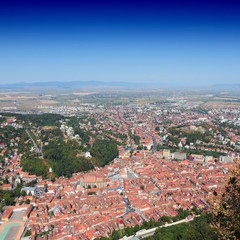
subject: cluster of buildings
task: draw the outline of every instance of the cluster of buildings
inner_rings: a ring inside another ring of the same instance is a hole
[[[89,105],[83,106],[84,112],[88,108],[87,118],[79,122],[79,127],[87,131],[91,134],[89,145],[93,142],[96,136],[113,139],[118,143],[119,155],[112,163],[102,168],[96,168],[89,172],[76,173],[70,178],[60,177],[54,181],[46,180],[22,171],[21,164],[21,156],[17,150],[17,138],[13,139],[14,154],[6,156],[4,151],[8,151],[9,145],[0,142],[0,150],[2,158],[0,165],[0,172],[2,179],[8,179],[1,186],[1,190],[13,190],[20,183],[24,183],[23,189],[26,193],[16,199],[16,208],[28,206],[24,220],[28,220],[25,228],[31,231],[32,238],[51,239],[93,239],[103,236],[108,237],[113,231],[142,224],[144,221],[157,220],[162,216],[175,216],[180,208],[190,210],[194,207],[207,210],[213,191],[223,191],[232,171],[236,166],[236,161],[240,155],[240,134],[238,126],[240,116],[240,112],[235,109],[222,109],[198,108],[200,104],[183,101],[176,104],[154,104],[117,106],[109,107]],[[183,130],[189,133],[195,132],[208,133],[208,140],[196,139],[189,143],[187,137],[177,135],[172,129]],[[61,129],[66,137],[75,140],[81,141],[80,136],[76,136],[72,127],[67,122],[62,122]],[[68,116],[75,114],[82,110],[74,107],[57,107],[60,112]],[[9,221],[14,208],[8,208],[3,214],[2,222]],[[10,121],[1,124],[10,124],[15,128],[23,126],[15,121]],[[220,157],[211,156],[210,152],[218,152]],[[34,186],[26,188],[26,184],[35,182]],[[85,155],[91,162],[91,156],[88,151]],[[210,154],[199,154],[199,149],[205,152]],[[171,140],[178,138],[178,143]]]
[[[93,239],[102,236],[109,236],[115,230],[142,224],[143,221],[148,221],[152,219],[156,221],[162,216],[173,216],[177,215],[180,208],[190,210],[194,207],[202,209],[207,209],[209,205],[209,199],[212,195],[212,191],[223,191],[225,185],[231,173],[230,171],[236,167],[236,162],[217,162],[211,161],[201,164],[196,160],[188,160],[174,161],[170,159],[164,159],[162,151],[152,154],[149,150],[144,157],[135,156],[122,159],[115,159],[113,163],[103,168],[86,173],[80,173],[74,174],[70,179],[60,178],[53,182],[44,180],[37,183],[38,188],[47,184],[48,191],[38,198],[34,197],[31,202],[35,209],[31,212],[28,222],[28,228],[30,228],[33,236],[46,235],[51,238],[60,239]]]

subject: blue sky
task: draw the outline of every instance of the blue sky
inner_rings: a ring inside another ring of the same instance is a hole
[[[91,1],[85,1],[85,3],[69,1],[23,1],[8,1],[0,4],[0,83],[58,81],[86,81],[90,80],[134,82],[149,82],[157,84],[199,86],[220,83],[240,83],[240,6],[237,1],[218,1],[217,3],[209,1],[165,1],[156,3],[149,1],[142,2],[120,1],[98,1],[99,3]]]

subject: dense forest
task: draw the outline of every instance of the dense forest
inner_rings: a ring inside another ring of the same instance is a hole
[[[115,158],[118,156],[118,150],[116,142],[115,142],[112,140],[105,140],[97,139],[93,144],[92,148],[90,151],[91,154],[93,158],[92,160],[96,165],[97,166],[103,167],[104,166],[110,162]]]
[[[69,177],[74,173],[82,171],[86,171],[90,170],[94,168],[93,164],[97,166],[103,167],[111,161],[118,156],[118,151],[116,143],[112,141],[108,140],[96,140],[93,144],[91,151],[92,159],[87,159],[81,155],[81,148],[77,142],[72,140],[65,142],[60,138],[54,141],[50,141],[43,149],[43,158],[45,159],[38,158],[33,155],[25,154],[22,158],[21,164],[24,171],[27,171],[38,176],[43,176],[43,178],[47,178],[49,168],[51,167],[56,177],[64,176]]]
[[[24,154],[21,159],[21,165],[23,169],[23,171],[26,171],[30,173],[31,174],[36,174],[38,176],[42,176],[43,178],[47,178],[48,168],[44,163],[42,159],[32,156],[28,154]]]
[[[56,114],[44,114],[40,115],[36,114],[24,115],[16,114],[17,119],[23,123],[24,123],[24,128],[19,129],[13,129],[15,127],[7,126],[2,129],[0,139],[10,147],[10,139],[19,136],[19,141],[18,148],[20,153],[24,153],[21,162],[23,169],[31,174],[35,174],[44,178],[65,176],[70,177],[73,173],[81,171],[87,171],[94,168],[93,164],[96,166],[104,166],[118,156],[117,144],[111,140],[104,140],[96,139],[91,147],[89,141],[92,134],[79,126],[81,122],[86,122],[91,121],[84,117],[76,117],[64,118],[63,116]],[[25,127],[37,143],[39,141],[43,143],[43,156],[37,155],[29,151],[32,144],[25,130]],[[74,134],[79,136],[80,140],[66,139],[63,132],[60,129],[61,120],[65,120],[68,126],[73,128]],[[92,160],[84,158],[84,152],[88,151],[90,150],[93,157]],[[53,173],[48,172],[52,168]]]
[[[23,170],[28,172],[31,174],[35,174],[38,176],[43,176],[43,178],[50,177],[48,173],[50,168],[53,170],[53,174],[50,175],[58,177],[62,176],[71,177],[72,174],[81,171],[87,171],[93,169],[92,163],[87,159],[81,156],[77,156],[77,152],[76,143],[71,141],[67,142],[60,141],[62,142],[51,142],[46,146],[44,148],[44,159],[40,158],[34,157],[34,155],[25,154],[22,158],[21,163]]]
[[[93,166],[90,160],[78,155],[78,150],[79,146],[75,141],[71,141],[65,142],[59,139],[59,141],[54,141],[50,142],[47,146],[44,147],[44,158],[48,159],[49,163],[57,177],[62,176],[70,177],[73,173],[81,171],[85,171],[93,169]]]
[[[44,113],[46,114],[35,114],[21,115],[17,115],[18,120],[23,121],[27,122],[25,123],[30,123],[35,126],[60,126],[60,125],[59,121],[64,118],[62,115],[56,114]]]

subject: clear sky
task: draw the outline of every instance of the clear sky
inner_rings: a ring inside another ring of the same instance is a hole
[[[147,0],[143,2],[123,1],[95,1],[88,0],[75,2],[71,1],[42,1],[36,0],[22,1],[1,1],[0,6],[0,83],[55,81],[81,81],[96,80],[103,81],[146,82],[163,83],[171,85],[206,85],[220,83],[240,83],[240,2],[230,0],[213,2],[200,0],[184,1],[159,1],[155,3]]]

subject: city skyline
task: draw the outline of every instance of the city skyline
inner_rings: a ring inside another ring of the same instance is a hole
[[[17,1],[10,4],[3,3],[0,12],[0,29],[1,33],[0,46],[0,84],[14,83],[18,82],[79,81],[130,82],[149,82],[171,86],[180,85],[197,86],[228,83],[233,84],[239,83],[240,48],[239,44],[240,36],[240,26],[239,5],[234,1],[216,4],[212,2],[190,3],[186,1],[181,3],[172,2],[171,4],[161,3],[128,3],[124,2],[118,3],[107,2],[95,3],[76,3],[56,2],[46,3],[38,1]]]

